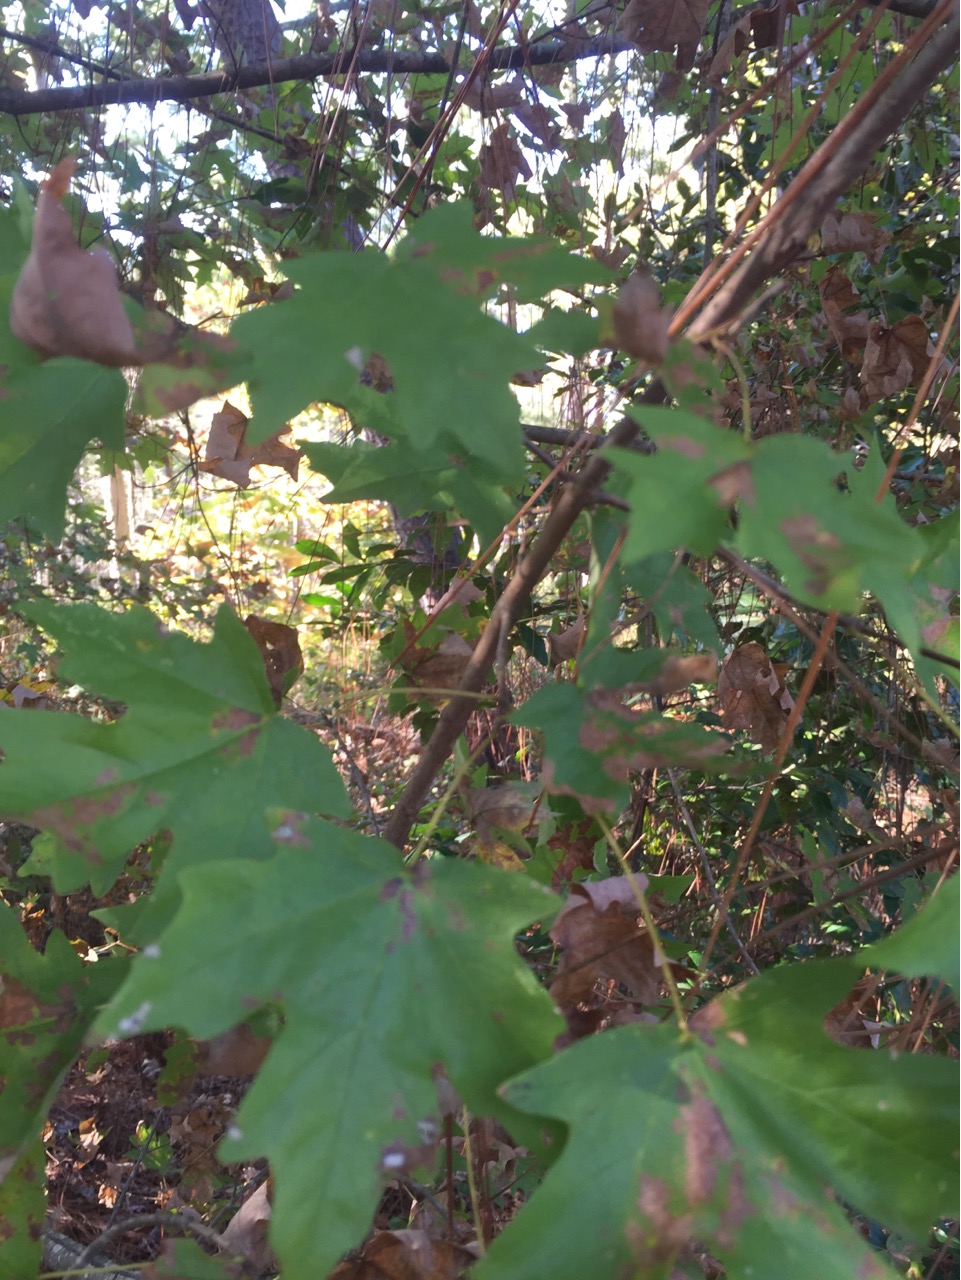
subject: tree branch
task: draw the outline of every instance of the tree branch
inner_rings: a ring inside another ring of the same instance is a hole
[[[795,260],[841,195],[872,162],[876,152],[901,125],[939,77],[957,58],[961,24],[956,0],[944,0],[911,38],[920,49],[912,61],[899,67],[892,63],[889,76],[880,76],[834,133],[813,155],[740,250],[743,259],[687,331],[694,340],[731,325],[741,326],[744,310],[759,287]]]
[[[442,55],[432,53],[346,50],[339,52],[277,59],[268,64],[246,66],[205,74],[110,81],[103,83],[51,88],[31,92],[0,88],[0,112],[18,116],[133,104],[154,105],[162,101],[186,102],[236,90],[276,85],[292,81],[307,81],[354,72],[365,74],[388,73],[395,75],[449,74],[450,65]],[[566,64],[585,58],[597,58],[625,52],[635,48],[629,41],[604,38],[588,42],[548,41],[528,47],[511,46],[493,50],[486,61],[487,70],[502,71],[541,65]]]

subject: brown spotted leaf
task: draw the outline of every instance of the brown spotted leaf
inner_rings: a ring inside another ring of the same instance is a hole
[[[147,609],[137,607],[112,615],[92,605],[57,607],[37,603],[30,614],[66,651],[57,671],[61,678],[128,707],[112,724],[73,714],[7,709],[0,718],[0,813],[41,827],[51,838],[46,871],[63,892],[89,881],[100,894],[113,883],[131,849],[160,830],[172,833],[172,844],[154,895],[159,904],[168,892],[176,899],[175,877],[184,865],[208,860],[229,849],[237,857],[261,857],[269,850],[268,807],[275,805],[347,815],[351,809],[329,755],[306,729],[277,717],[259,651],[236,616],[226,608],[218,613],[209,644],[166,631]],[[39,757],[46,762],[41,772],[29,763]]]
[[[842,1000],[865,968],[856,956],[780,967],[719,996],[696,1012],[686,1033],[671,1024],[624,1026],[584,1039],[503,1087],[506,1097],[535,1114],[550,1112],[568,1124],[567,1144],[532,1201],[493,1245],[475,1273],[478,1280],[580,1280],[598,1274],[598,1241],[604,1241],[604,1277],[702,1273],[705,1255],[729,1277],[770,1276],[775,1258],[779,1280],[885,1280],[890,1266],[861,1238],[843,1204],[915,1238],[923,1238],[932,1215],[951,1214],[956,1192],[956,1063],[935,1057],[846,1048],[826,1037],[824,1015]],[[569,1211],[575,1201],[590,1210],[591,1231]]]

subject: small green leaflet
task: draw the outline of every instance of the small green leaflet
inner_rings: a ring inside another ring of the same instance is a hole
[[[553,1280],[614,1280],[631,1273],[666,1279],[692,1242],[725,1264],[731,1277],[779,1275],[784,1280],[846,1280],[895,1274],[863,1243],[827,1190],[884,1224],[923,1238],[937,1216],[954,1214],[956,1066],[942,1059],[844,1047],[827,1038],[822,1018],[864,971],[859,957],[802,965],[765,974],[707,1004],[694,1018],[695,1035],[683,1037],[671,1026],[620,1028],[593,1036],[506,1085],[502,1092],[515,1105],[557,1115],[570,1126],[569,1142],[543,1185],[477,1268],[477,1280],[526,1280],[533,1275],[550,1275]],[[592,1221],[592,1233],[566,1229],[565,1207],[577,1199],[577,1223]],[[604,1080],[603,1094],[584,1086],[591,1081]]]
[[[175,893],[174,876],[183,865],[212,859],[266,856],[270,848],[265,810],[278,803],[344,817],[351,811],[342,783],[327,752],[307,730],[276,716],[259,652],[237,617],[227,607],[220,610],[208,645],[165,630],[148,610],[138,607],[116,615],[89,604],[61,607],[37,603],[24,610],[67,651],[59,666],[60,677],[127,705],[127,712],[111,724],[64,713],[5,708],[0,713],[0,812],[55,834],[60,851],[52,872],[61,891],[90,881],[96,894],[106,892],[135,846],[162,829],[173,832],[173,845],[155,898]]]
[[[4,1177],[0,1184],[0,1280],[34,1280],[41,1270],[42,1231],[46,1222],[47,1202],[45,1187],[47,1157],[45,1148],[39,1137],[34,1137],[22,1155],[11,1166],[3,1165]]]
[[[281,813],[274,824],[279,850],[270,862],[211,863],[182,873],[182,909],[155,947],[135,961],[130,980],[97,1023],[101,1035],[127,1034],[173,1024],[200,1038],[218,1034],[268,1002],[280,1007],[286,1024],[236,1118],[237,1134],[221,1147],[225,1160],[269,1155],[276,1185],[271,1240],[281,1257],[285,1280],[313,1280],[326,1274],[343,1251],[363,1239],[385,1177],[419,1162],[415,1150],[438,1131],[437,1074],[442,1067],[470,1109],[499,1117],[530,1149],[540,1149],[545,1126],[513,1110],[495,1092],[504,1079],[549,1056],[562,1022],[513,947],[514,933],[533,920],[552,918],[558,900],[524,877],[457,860],[437,859],[408,870],[396,849],[369,836]]]
[[[943,979],[951,988],[956,998],[961,989],[961,973],[959,969],[959,913],[961,909],[961,880],[953,875],[904,927],[858,954],[867,965],[896,971],[908,977],[931,977]]]

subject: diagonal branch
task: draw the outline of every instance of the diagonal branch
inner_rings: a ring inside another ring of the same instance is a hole
[[[759,288],[798,257],[838,199],[871,164],[877,151],[907,118],[942,73],[957,60],[961,24],[956,0],[943,0],[912,37],[904,52],[909,58],[912,45],[919,50],[907,65],[892,63],[794,178],[790,186],[732,257],[742,259],[688,330],[689,337],[698,338],[728,326],[740,327],[743,311]]]
[[[335,53],[296,56],[212,73],[109,81],[102,83],[50,88],[33,92],[0,88],[0,112],[16,116],[133,104],[155,105],[162,101],[185,102],[231,91],[346,74],[389,73],[395,75],[450,74],[450,63],[439,53],[343,50]],[[632,50],[630,42],[608,38],[582,42],[563,40],[546,41],[526,47],[512,46],[492,50],[487,60],[488,70],[501,71],[541,65],[568,64],[587,57],[595,59]]]

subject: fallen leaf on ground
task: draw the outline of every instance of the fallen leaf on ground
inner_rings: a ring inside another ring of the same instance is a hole
[[[269,1198],[269,1182],[263,1182],[244,1203],[222,1233],[225,1246],[233,1253],[245,1259],[257,1273],[270,1269],[276,1269],[276,1261],[269,1246],[267,1238],[271,1214],[271,1206]]]

